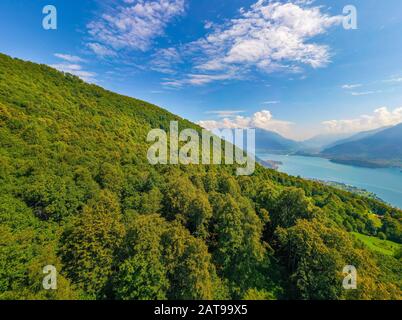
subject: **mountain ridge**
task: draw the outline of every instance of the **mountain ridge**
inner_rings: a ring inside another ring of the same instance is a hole
[[[355,139],[338,144],[322,151],[321,155],[329,158],[334,161],[338,162],[354,164],[362,166],[377,167],[387,167],[391,166],[402,167],[402,123],[401,123],[392,127],[363,133]]]

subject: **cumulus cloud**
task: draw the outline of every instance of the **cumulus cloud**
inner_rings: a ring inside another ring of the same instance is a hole
[[[220,120],[211,120],[199,121],[199,125],[207,129],[212,131],[218,129],[236,129],[257,128],[276,132],[283,135],[288,135],[290,130],[293,123],[285,121],[279,120],[274,119],[270,111],[266,110],[262,110],[253,114],[252,116],[248,117],[238,115],[224,118]]]
[[[402,108],[397,108],[393,110],[390,110],[386,107],[382,107],[377,109],[370,115],[363,115],[359,117],[354,119],[340,120],[333,120],[322,122],[327,132],[334,133],[350,133],[362,131],[366,131],[383,127],[395,125],[402,122]]]
[[[311,1],[296,1],[284,3],[279,1],[259,0],[247,10],[241,8],[239,17],[228,21],[222,24],[214,24],[208,23],[207,35],[186,45],[182,49],[194,62],[192,75],[167,83],[175,85],[179,84],[202,85],[215,81],[231,79],[242,79],[248,71],[257,70],[268,73],[281,72],[298,73],[302,71],[302,65],[307,65],[315,68],[324,67],[330,62],[331,54],[328,46],[311,42],[312,39],[318,35],[326,33],[330,28],[341,23],[343,16],[331,16],[322,12],[322,7],[316,6],[311,6]],[[244,76],[239,76],[240,72]]]
[[[290,68],[292,63],[301,63],[310,65],[315,68],[326,65],[331,57],[327,46],[307,42],[312,38],[327,31],[331,27],[342,22],[342,16],[330,16],[321,12],[321,7],[309,7],[302,4],[275,2],[260,0],[247,11],[243,11],[240,18],[234,19],[222,26],[216,26],[213,32],[196,43],[208,55],[207,60],[198,66],[202,70],[218,70],[232,64],[248,64],[269,72],[279,68]]]
[[[315,68],[324,67],[330,62],[331,56],[330,48],[326,45],[315,42],[314,38],[327,32],[332,27],[341,24],[343,17],[326,14],[322,6],[314,6],[313,1],[305,0],[292,0],[284,2],[277,0],[259,0],[246,9],[240,9],[237,17],[227,20],[223,23],[206,21],[205,26],[206,35],[192,42],[155,50],[153,46],[157,39],[165,34],[166,28],[179,17],[185,14],[187,0],[116,0],[113,6],[109,6],[98,18],[90,22],[87,27],[91,39],[87,45],[94,53],[101,57],[123,56],[122,49],[135,50],[141,52],[151,52],[148,57],[140,56],[141,64],[156,72],[174,75],[174,78],[164,79],[162,85],[170,87],[180,87],[188,85],[199,86],[219,81],[246,79],[252,71],[257,70],[268,73],[277,72],[300,73],[305,65]],[[149,59],[145,64],[143,59]]]
[[[119,0],[113,8],[109,8],[106,13],[102,14],[100,18],[89,23],[88,26],[89,33],[98,44],[110,50],[128,49],[146,51],[151,47],[153,41],[158,37],[163,35],[166,27],[175,17],[182,15],[185,11],[185,0]]]

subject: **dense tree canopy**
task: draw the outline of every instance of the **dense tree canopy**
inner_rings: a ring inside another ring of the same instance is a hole
[[[150,165],[146,159],[147,149],[146,136],[151,129],[160,128],[168,131],[170,120],[179,121],[180,128],[200,129],[195,125],[148,103],[109,92],[95,85],[86,84],[76,77],[58,72],[46,66],[30,63],[0,55],[0,299],[316,299],[401,299],[401,254],[386,255],[373,251],[371,247],[355,238],[354,234],[363,234],[372,239],[386,239],[401,248],[401,212],[380,202],[257,166],[255,173],[248,177],[236,177],[234,166]],[[346,291],[342,286],[344,265],[355,265],[359,274],[358,290]],[[42,288],[43,268],[52,264],[58,269],[58,289],[50,292]]]

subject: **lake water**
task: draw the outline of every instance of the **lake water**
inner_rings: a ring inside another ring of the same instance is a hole
[[[326,159],[315,157],[293,156],[264,154],[257,155],[264,160],[271,160],[280,161],[284,164],[279,167],[279,171],[295,176],[300,176],[304,178],[340,182],[373,192],[385,201],[396,207],[402,208],[402,174],[401,169],[393,168],[387,168],[375,169],[350,166],[334,163]]]

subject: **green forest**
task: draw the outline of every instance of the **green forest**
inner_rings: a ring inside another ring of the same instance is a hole
[[[0,55],[0,299],[160,300],[173,299],[242,299],[246,300],[307,299],[402,299],[402,269],[402,212],[379,201],[258,166],[253,176],[235,176],[236,167],[229,165],[150,165],[146,157],[149,146],[146,140],[149,131],[158,127],[168,131],[170,121],[179,121],[180,127],[201,130],[198,126],[149,103],[113,93],[93,84],[88,84],[73,75],[61,73],[49,67]],[[43,290],[43,268],[53,264],[58,270],[57,290]],[[355,265],[358,274],[356,290],[345,290],[342,285],[345,265]],[[377,249],[386,243],[386,249]]]

